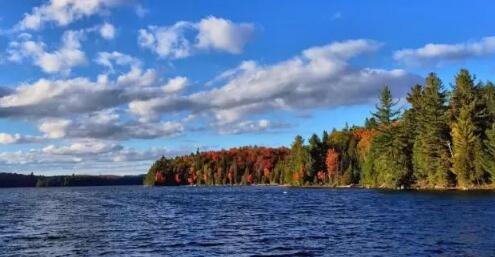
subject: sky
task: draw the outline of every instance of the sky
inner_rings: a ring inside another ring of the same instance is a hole
[[[423,81],[428,72],[437,72],[448,90],[458,69],[467,68],[475,74],[477,81],[495,80],[495,30],[492,12],[495,6],[494,1],[330,1],[324,0],[300,1],[232,0],[228,1],[74,0],[31,1],[4,1],[0,10],[0,172],[34,173],[47,175],[66,174],[143,174],[160,155],[173,156],[201,150],[215,150],[245,145],[288,146],[297,133],[307,139],[311,134],[351,125],[362,125],[365,118],[372,112],[381,88],[388,84],[397,100],[403,99],[410,87]]]

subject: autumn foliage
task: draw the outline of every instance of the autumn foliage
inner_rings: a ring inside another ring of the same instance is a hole
[[[339,161],[339,155],[335,149],[332,148],[328,150],[326,157],[326,162],[328,175],[330,180],[333,181],[334,181],[338,173]]]

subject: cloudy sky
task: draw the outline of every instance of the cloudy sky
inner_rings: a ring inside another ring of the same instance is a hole
[[[274,146],[289,145],[296,133],[308,138],[312,133],[344,127],[346,123],[360,125],[372,109],[380,88],[387,83],[397,98],[401,98],[413,84],[420,83],[427,72],[437,72],[448,89],[456,71],[462,67],[470,68],[480,80],[495,80],[495,32],[492,1],[406,1],[361,1],[350,4],[346,1],[266,1],[256,0],[208,1],[64,0],[34,1],[4,1],[0,10],[0,171],[43,174],[131,174],[144,173],[154,159],[162,155],[171,156],[190,152],[196,149],[218,149],[244,145],[261,145]]]

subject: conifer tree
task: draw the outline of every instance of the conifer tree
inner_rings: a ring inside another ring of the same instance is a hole
[[[416,112],[417,128],[417,133],[413,148],[413,155],[414,175],[418,183],[422,185],[437,186],[445,187],[452,183],[452,175],[450,171],[449,158],[449,130],[445,114],[447,109],[445,105],[446,99],[445,93],[443,92],[441,80],[434,73],[430,73],[426,79],[425,83]]]
[[[474,162],[479,142],[475,134],[475,128],[471,116],[471,112],[472,106],[470,105],[462,106],[456,122],[452,126],[452,132],[451,130],[453,146],[452,169],[453,172],[456,176],[458,185],[462,187],[467,187],[471,186],[475,179],[475,168]]]
[[[456,174],[459,186],[464,187],[470,186],[474,183],[478,184],[483,180],[482,157],[481,142],[485,137],[483,132],[487,129],[488,125],[485,119],[487,119],[485,102],[481,94],[482,90],[480,87],[474,85],[474,77],[465,69],[461,69],[455,78],[455,86],[449,104],[449,115],[453,145],[452,168],[453,173]]]
[[[297,135],[291,147],[290,154],[288,157],[288,163],[287,168],[284,175],[286,183],[296,185],[303,185],[306,173],[310,170],[312,166],[312,162],[311,157],[308,150],[304,145],[304,139],[299,135]]]
[[[314,134],[310,137],[309,142],[309,150],[312,161],[312,166],[310,172],[307,173],[307,177],[311,180],[317,173],[317,172],[325,170],[325,166],[323,149],[323,144],[320,139],[316,134]]]
[[[484,141],[485,151],[484,153],[482,165],[484,170],[489,174],[489,178],[494,185],[495,183],[495,122],[490,129],[486,131],[486,135],[487,139]]]
[[[376,110],[377,109],[375,113],[373,113],[373,117],[376,119],[377,123],[383,126],[389,126],[392,122],[396,120],[400,112],[397,110],[393,109],[396,104],[393,99],[390,90],[388,86],[385,86],[382,90],[380,96],[380,104],[376,106]]]

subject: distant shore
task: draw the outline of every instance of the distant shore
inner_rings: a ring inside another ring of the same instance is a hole
[[[47,176],[42,176],[31,174],[29,175],[13,173],[0,173],[0,188],[19,187],[60,187],[83,186],[101,186],[124,185],[142,185],[143,183],[144,175],[114,176],[116,175],[69,175]]]
[[[143,185],[143,180],[145,175],[129,175],[125,176],[107,175],[67,175],[47,176],[29,175],[13,173],[0,173],[0,188],[29,187],[63,187],[86,186],[106,186],[129,185]],[[495,191],[495,185],[488,185],[465,188],[455,187],[421,187],[419,186],[408,188],[369,187],[356,184],[342,185],[305,185],[275,184],[258,184],[240,185],[242,184],[230,185],[227,184],[223,185],[195,185],[193,186],[205,187],[228,186],[249,186],[272,187],[297,188],[314,189],[368,189],[404,191]],[[189,185],[180,185],[184,187]]]

